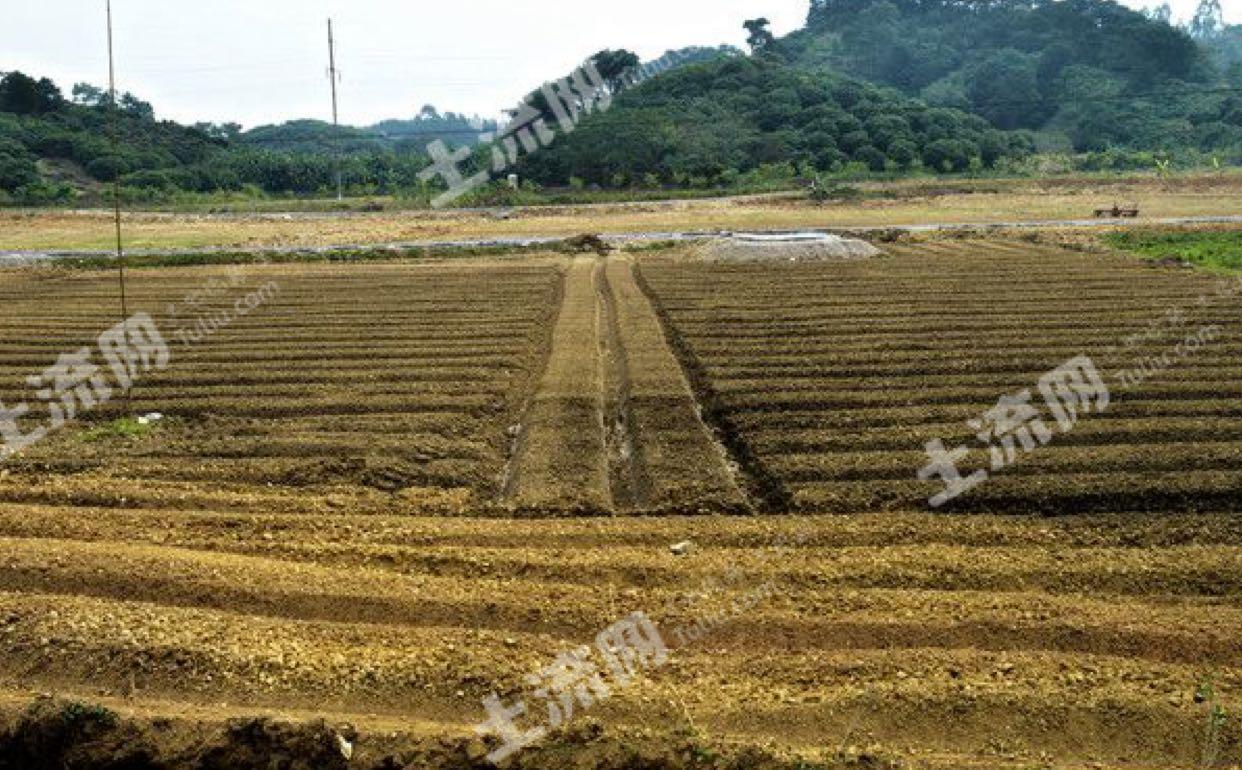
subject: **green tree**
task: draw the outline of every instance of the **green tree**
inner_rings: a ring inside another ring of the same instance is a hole
[[[888,157],[901,169],[906,170],[912,167],[918,158],[918,149],[913,142],[905,139],[899,139],[891,144],[888,149]]]
[[[1197,10],[1188,27],[1189,35],[1200,40],[1208,40],[1220,36],[1226,27],[1223,20],[1223,11],[1219,0],[1200,0]]]
[[[954,139],[941,139],[930,143],[923,151],[923,162],[927,167],[946,172],[963,171],[968,169],[975,154],[975,148],[966,141]]]
[[[100,157],[90,162],[87,167],[87,172],[94,178],[103,182],[111,182],[131,170],[125,158],[116,155]]]
[[[606,49],[595,54],[591,59],[594,63],[601,76],[613,92],[620,91],[625,85],[625,76],[638,68],[642,62],[636,53],[623,49],[616,50]]]
[[[996,126],[1003,129],[1032,128],[1041,126],[1049,116],[1049,111],[1038,86],[1037,70],[1039,62],[1037,58],[1012,49],[1000,49],[969,70],[967,77],[966,95],[974,111],[985,117]]]
[[[125,92],[119,100],[120,109],[132,116],[143,121],[154,121],[155,117],[155,113],[152,105],[142,100],[130,93]]]
[[[871,171],[878,172],[885,171],[887,164],[887,158],[885,154],[875,147],[871,145],[864,145],[855,151],[853,155],[853,159],[859,162],[866,164]]]
[[[46,78],[37,80],[20,72],[9,72],[0,79],[0,112],[7,112],[19,114],[34,115],[42,114],[60,109],[65,103],[62,94],[52,81]]]
[[[105,105],[108,100],[108,95],[105,90],[80,81],[74,85],[71,92],[73,103],[90,107],[97,107]]]
[[[1167,1],[1157,6],[1144,9],[1144,14],[1151,20],[1167,24],[1171,24],[1172,14],[1172,9]]]
[[[747,42],[753,52],[758,53],[768,48],[775,42],[775,38],[769,29],[770,22],[767,18],[761,17],[759,18],[745,21],[743,25],[748,34]]]

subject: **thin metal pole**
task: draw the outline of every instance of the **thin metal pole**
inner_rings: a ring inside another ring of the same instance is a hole
[[[328,18],[328,35],[330,62],[330,74],[332,98],[333,130],[333,140],[335,147],[335,171],[338,201],[343,199],[342,166],[340,146],[338,111],[337,84],[337,73],[335,61],[334,42],[332,20]]]
[[[126,323],[129,317],[127,302],[125,260],[122,237],[121,214],[121,196],[120,173],[113,179],[113,199],[116,245],[116,256],[118,269],[122,328],[127,329]],[[111,117],[113,153],[116,157],[120,157],[120,110],[117,96],[113,44],[111,1],[106,0],[109,71],[109,86]],[[131,413],[130,390],[127,386],[123,392],[123,397],[126,413]]]

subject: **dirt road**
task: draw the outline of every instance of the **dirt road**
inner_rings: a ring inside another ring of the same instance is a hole
[[[821,227],[812,223],[796,228],[751,227],[744,231],[751,233],[819,232],[865,236],[879,231],[919,233],[964,231],[1123,228],[1225,224],[1242,224],[1242,215],[1125,219],[993,220],[969,222],[940,222],[909,224],[876,225],[843,223],[832,227]],[[345,243],[293,246],[270,245],[245,247],[244,252],[271,255],[324,255],[372,250],[400,252],[423,250],[494,248],[521,248],[555,244],[574,232],[567,230],[560,234],[539,233],[517,237],[494,237],[467,239],[435,239]],[[659,241],[692,242],[721,237],[730,234],[729,229],[709,230],[651,231],[613,231],[600,234],[606,242],[618,245]],[[0,250],[0,267],[79,259],[84,257],[109,258],[114,257],[114,250],[76,249]],[[132,256],[155,256],[212,253],[236,253],[238,246],[210,246],[188,248],[130,248],[125,251]]]

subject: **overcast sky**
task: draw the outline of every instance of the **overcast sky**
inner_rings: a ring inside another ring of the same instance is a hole
[[[429,102],[441,109],[493,116],[555,73],[567,74],[588,55],[603,48],[628,48],[648,59],[687,45],[744,44],[743,20],[766,15],[778,36],[799,27],[806,17],[807,0],[406,0],[113,0],[119,86],[153,103],[159,116],[184,122],[233,120],[251,126],[303,117],[329,118],[326,19],[333,16],[337,32],[342,122],[363,125],[394,117],[409,117]],[[107,77],[104,0],[3,0],[0,30],[0,70],[17,69],[56,80],[66,92],[78,80],[104,85]],[[1228,22],[1242,23],[1242,0],[1222,0]],[[1171,0],[1177,17],[1192,14],[1198,0]],[[1157,0],[1125,0],[1135,8]]]

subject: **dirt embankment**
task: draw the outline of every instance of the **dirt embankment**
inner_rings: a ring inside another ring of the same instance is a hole
[[[552,337],[551,348],[544,373],[520,423],[508,428],[515,442],[502,495],[518,509],[544,510],[562,507],[582,511],[606,511],[610,502],[603,418],[603,374],[597,351],[597,330],[601,321],[593,279],[596,266],[593,258],[578,258],[567,268],[561,305]]]
[[[493,770],[497,766],[485,757],[496,742],[477,738],[387,737],[361,735],[350,725],[335,727],[323,721],[296,724],[261,718],[232,720],[212,726],[165,719],[123,718],[99,705],[41,697],[20,713],[0,714],[0,770],[255,770],[273,768],[284,770]],[[586,720],[504,763],[506,770],[704,770],[803,770],[810,766],[795,756],[775,754],[763,748],[714,744],[689,731],[658,735],[650,731],[615,731],[609,734],[596,720]],[[814,767],[886,770],[900,765],[874,753],[853,752]]]
[[[633,264],[625,257],[604,259],[578,258],[568,267],[562,304],[545,372],[518,426],[514,426],[515,450],[506,475],[505,498],[517,511],[610,513],[725,512],[745,510],[749,505],[735,480],[729,457],[700,417],[698,405],[676,356],[666,343],[662,323],[634,277]]]

